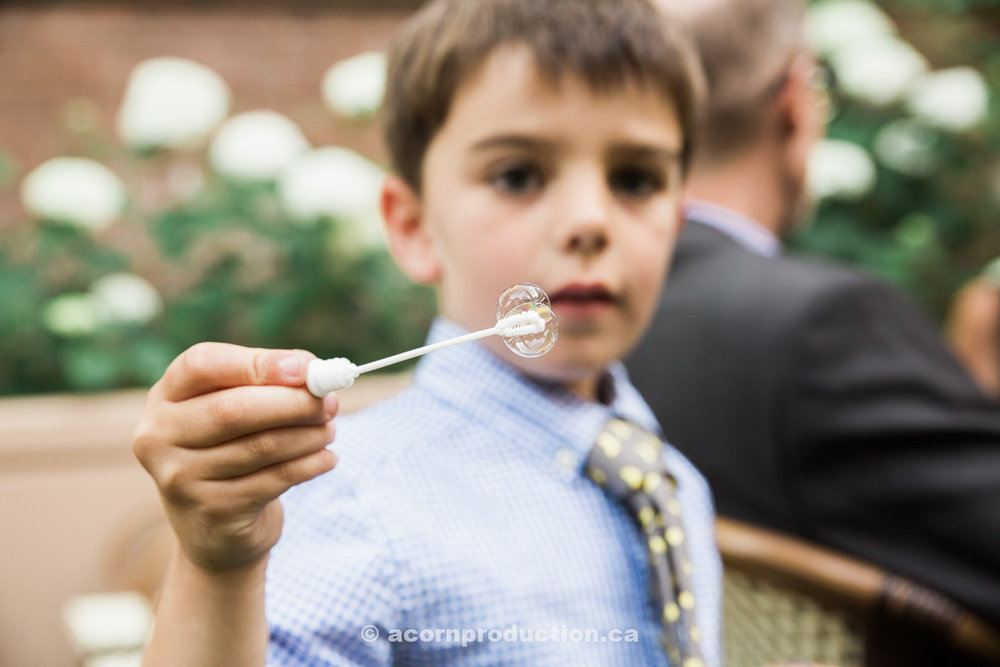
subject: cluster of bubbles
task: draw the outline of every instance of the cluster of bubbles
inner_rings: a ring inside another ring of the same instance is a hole
[[[502,337],[506,346],[517,355],[528,358],[538,357],[547,353],[554,345],[558,336],[558,322],[551,308],[549,297],[541,287],[532,283],[524,283],[509,287],[501,295],[498,302],[497,315],[498,320],[527,311],[535,311],[545,323],[545,327],[540,333],[526,333]]]

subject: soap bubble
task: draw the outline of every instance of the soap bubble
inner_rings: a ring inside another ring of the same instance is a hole
[[[558,336],[558,324],[555,315],[551,310],[549,298],[543,289],[533,283],[525,283],[511,286],[503,292],[498,303],[497,320],[529,311],[535,311],[545,323],[545,329],[539,333],[530,333],[503,337],[506,346],[512,351],[522,357],[531,358],[546,354],[554,345]]]
[[[499,299],[496,313],[498,321],[511,312],[515,307],[527,303],[539,303],[546,306],[550,306],[550,301],[548,296],[544,290],[536,284],[530,283],[523,283],[514,285],[504,290]]]

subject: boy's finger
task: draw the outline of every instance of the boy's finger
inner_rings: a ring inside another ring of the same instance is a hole
[[[209,480],[222,480],[248,475],[275,464],[293,460],[317,451],[331,443],[334,437],[334,427],[332,421],[326,425],[275,429],[254,434],[204,450],[199,454],[202,458],[200,465],[202,469],[201,476]]]
[[[315,397],[303,387],[270,386],[241,386],[218,390],[177,403],[167,404],[161,410],[161,424],[152,435],[181,448],[197,448],[210,447],[259,432],[285,427],[323,425],[335,415],[336,402]]]
[[[305,383],[307,364],[315,356],[303,350],[274,350],[242,347],[230,344],[209,342],[196,344],[177,357],[171,364],[158,384],[164,398],[171,401],[180,401],[220,389],[248,385],[276,385],[299,386]]]
[[[207,482],[213,485],[226,485],[216,487],[230,497],[251,498],[262,506],[279,496],[293,486],[310,480],[333,469],[337,463],[337,455],[332,451],[324,447],[309,454],[287,461],[281,462],[242,477],[224,480]]]

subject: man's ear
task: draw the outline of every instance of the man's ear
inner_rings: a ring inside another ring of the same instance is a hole
[[[782,86],[779,90],[777,102],[778,106],[781,132],[785,136],[799,132],[801,128],[807,121],[815,101],[810,84],[811,73],[814,67],[812,58],[806,54],[801,54],[793,59],[789,64]]]
[[[440,274],[440,267],[424,220],[422,200],[409,184],[395,174],[388,174],[385,179],[381,195],[381,208],[385,224],[387,244],[390,253],[398,266],[414,282],[425,285],[437,282]]]
[[[822,94],[814,88],[813,78],[816,67],[814,59],[808,54],[802,54],[791,61],[786,79],[778,95],[779,131],[785,147],[786,155],[790,157],[804,169],[812,148],[825,134],[828,110]]]

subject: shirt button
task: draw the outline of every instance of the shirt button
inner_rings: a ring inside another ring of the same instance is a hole
[[[572,476],[577,470],[579,466],[579,460],[576,452],[570,449],[560,449],[556,454],[555,459],[556,463],[568,476]]]

